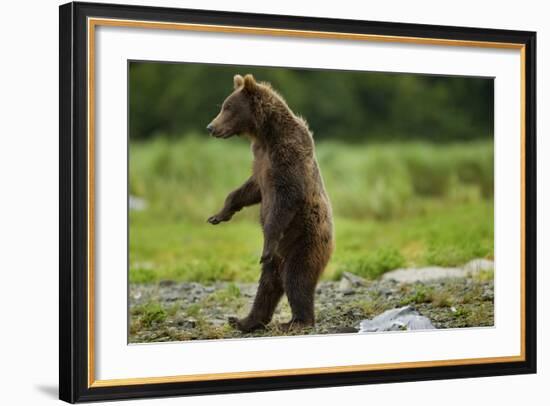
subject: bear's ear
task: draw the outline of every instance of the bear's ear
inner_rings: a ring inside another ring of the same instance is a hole
[[[234,79],[234,89],[236,89],[244,85],[244,80],[242,76],[238,74],[236,74],[233,79]]]
[[[256,89],[257,85],[257,84],[254,78],[251,74],[247,74],[244,78],[244,88],[248,91],[253,91]]]

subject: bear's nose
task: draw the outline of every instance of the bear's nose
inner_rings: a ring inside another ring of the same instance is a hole
[[[209,133],[212,133],[214,128],[214,127],[211,123],[207,125],[206,128]]]

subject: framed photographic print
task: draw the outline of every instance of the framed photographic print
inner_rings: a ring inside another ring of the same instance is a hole
[[[67,402],[300,388],[528,373],[536,372],[535,33],[530,32],[69,2],[60,7],[60,396]]]

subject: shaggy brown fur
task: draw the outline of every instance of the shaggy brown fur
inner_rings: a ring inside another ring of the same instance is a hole
[[[244,207],[261,203],[261,221],[264,237],[263,253],[261,258],[262,270],[259,286],[253,306],[248,316],[241,320],[231,319],[231,323],[245,333],[264,326],[269,323],[282,294],[286,293],[292,312],[292,319],[283,328],[310,326],[314,324],[314,294],[316,285],[333,251],[333,239],[331,207],[314,153],[314,142],[306,122],[291,111],[282,97],[273,90],[269,84],[256,82],[251,75],[241,76],[237,74],[234,78],[234,92],[224,101],[220,114],[206,127],[212,135],[219,138],[228,138],[239,133],[250,137],[254,159],[252,176],[239,188],[229,194],[221,211],[207,220],[212,224],[229,221],[233,215]]]

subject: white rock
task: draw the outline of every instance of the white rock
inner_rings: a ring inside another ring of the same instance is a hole
[[[348,294],[353,293],[353,284],[350,280],[346,278],[342,278],[339,283],[339,290],[344,294]]]
[[[470,273],[475,273],[481,271],[487,271],[494,270],[494,262],[491,260],[480,258],[482,259],[475,259],[468,262],[464,267],[465,270]]]
[[[365,333],[385,331],[414,330],[423,330],[436,329],[427,317],[421,315],[410,306],[405,306],[403,307],[386,311],[370,320],[368,319],[361,321],[359,327],[359,333]]]
[[[393,280],[400,283],[405,283],[426,282],[448,278],[466,278],[480,271],[490,270],[494,270],[494,262],[486,259],[475,259],[470,261],[461,268],[455,267],[446,267],[432,266],[420,268],[405,268],[399,269],[385,273],[382,277],[382,280]]]
[[[451,268],[432,266],[434,267],[416,268],[407,268],[399,269],[385,273],[382,277],[382,280],[393,280],[402,283],[424,282],[447,278],[464,278],[469,274],[466,270],[459,268]]]
[[[129,208],[130,210],[141,211],[145,210],[147,207],[147,201],[144,199],[136,196],[130,195],[129,198]]]

